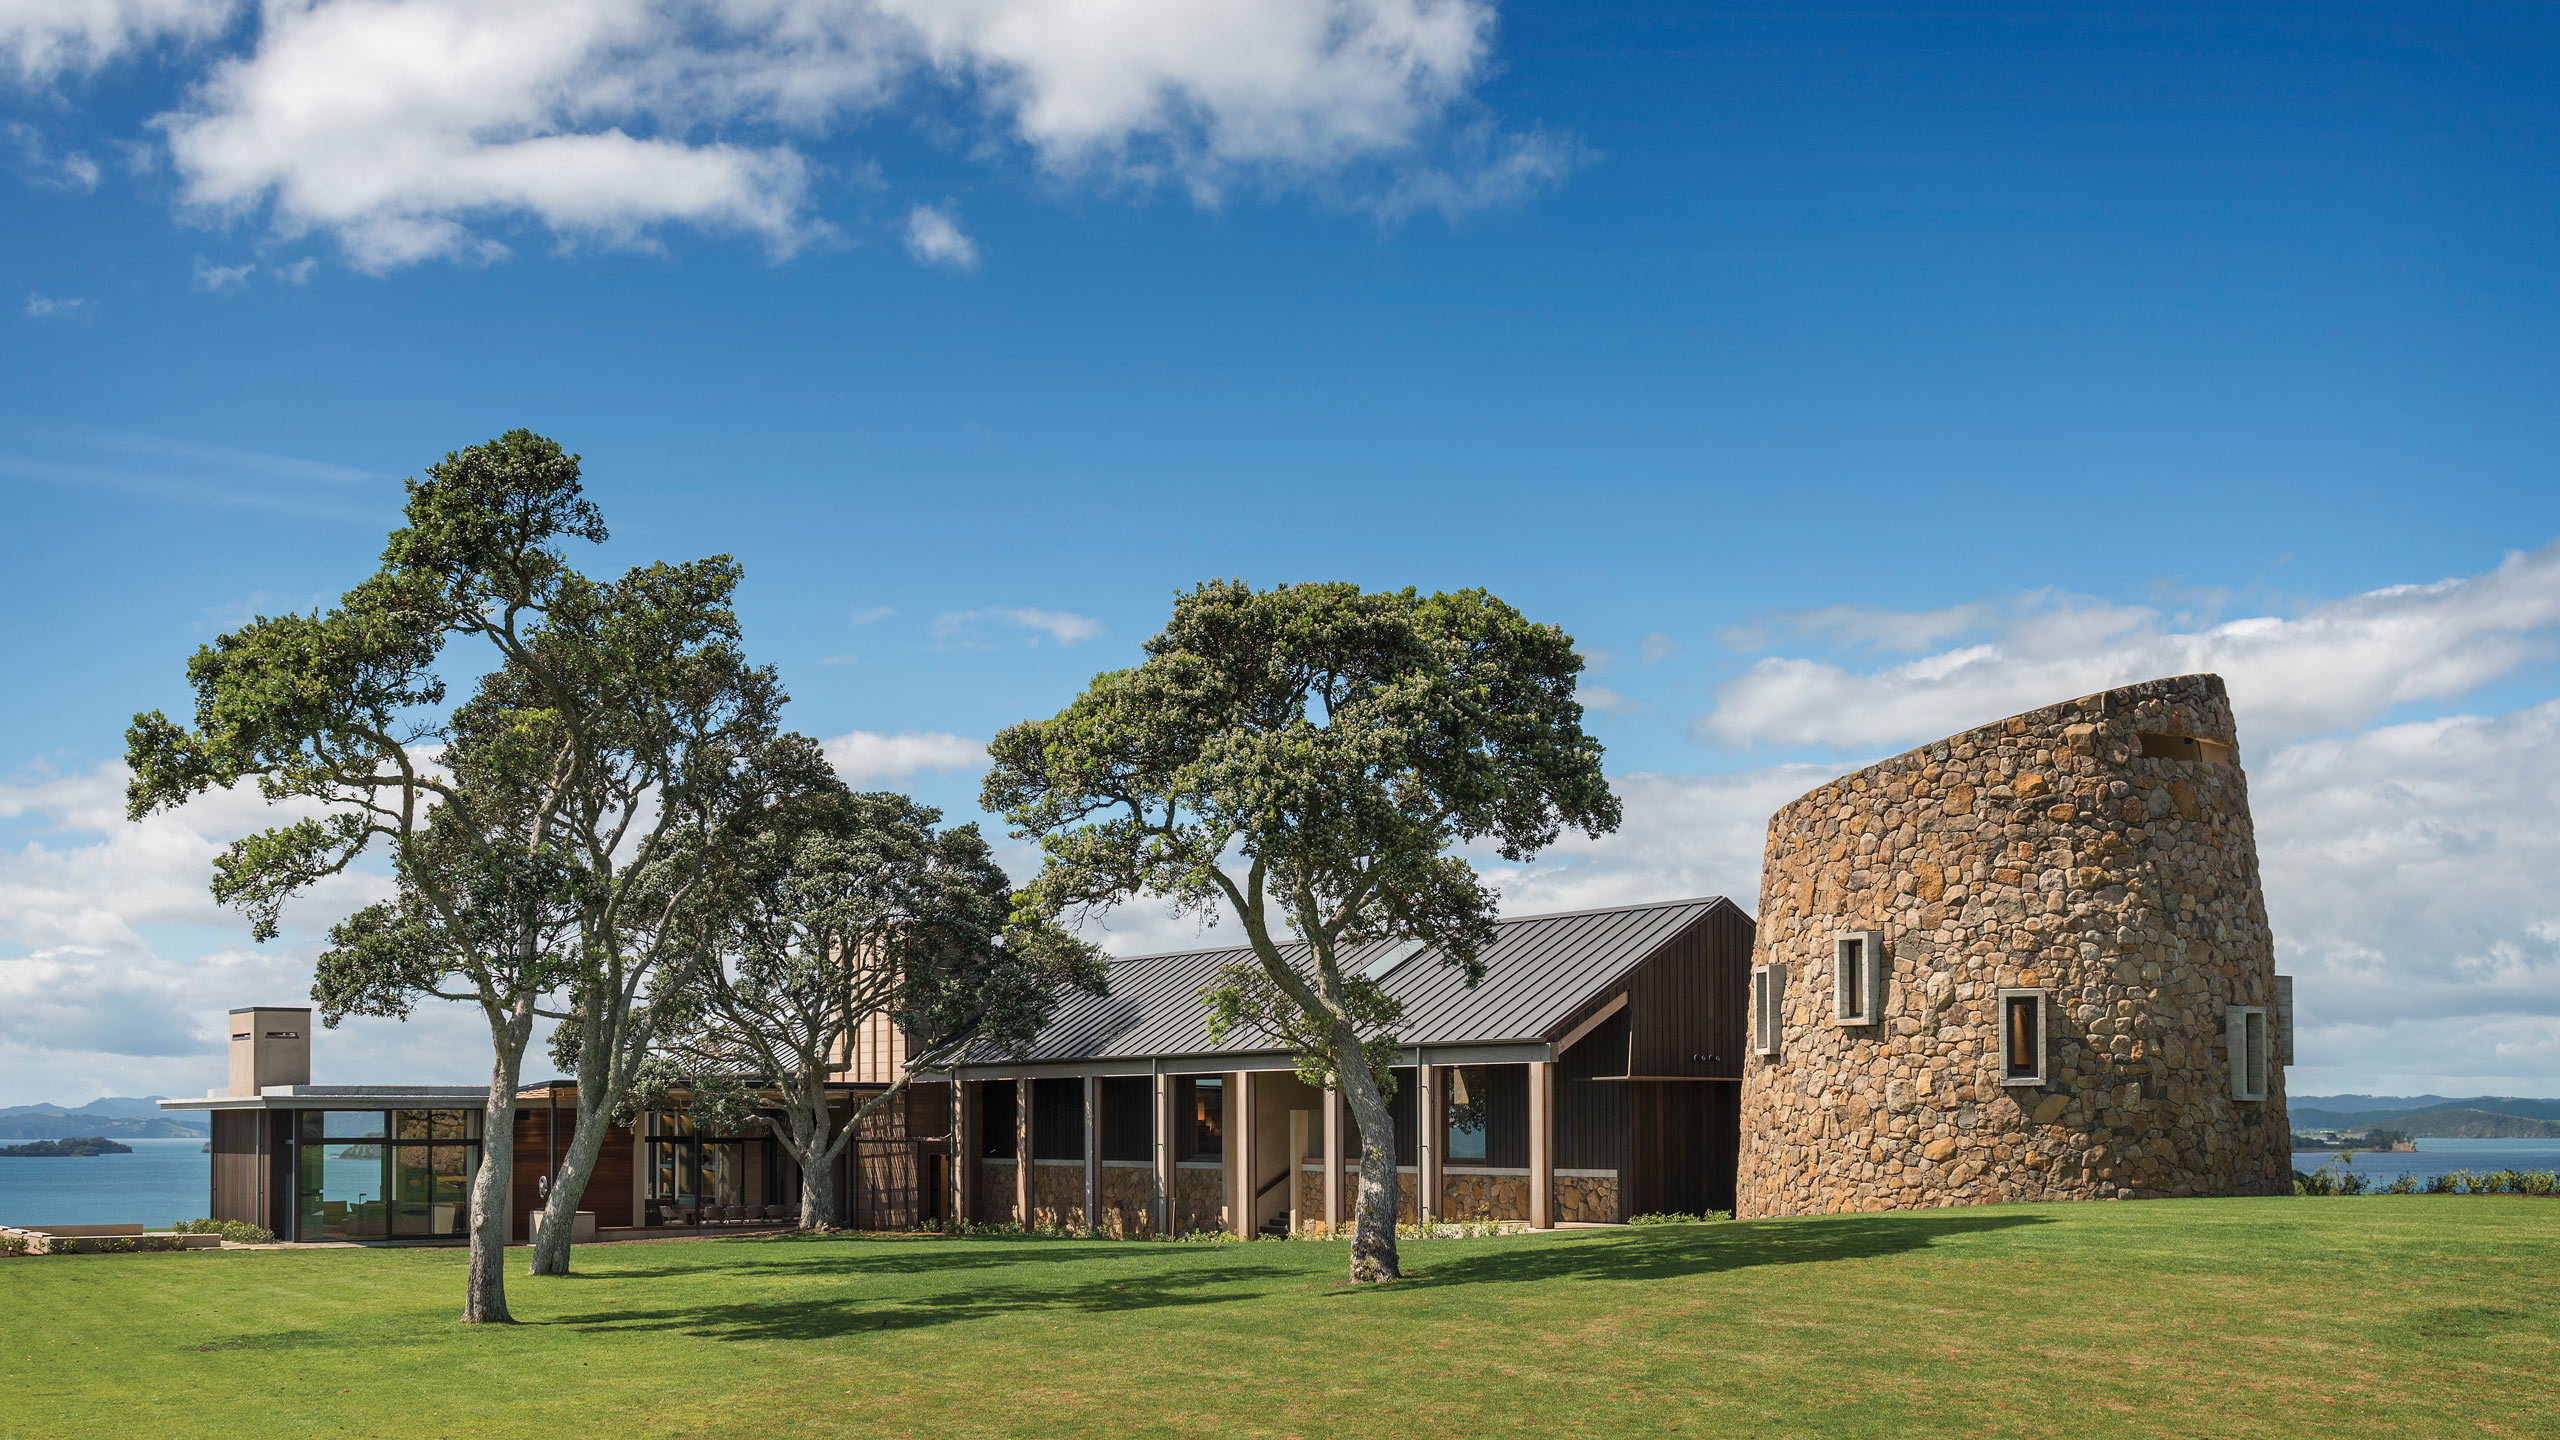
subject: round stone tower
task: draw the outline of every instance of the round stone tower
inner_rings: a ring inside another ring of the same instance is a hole
[[[2040,1200],[2289,1193],[2291,1171],[2282,1066],[2290,1061],[2291,984],[2276,974],[2233,718],[2221,678],[2200,674],[2148,682],[2039,709],[1914,750],[1827,784],[1778,811],[1769,827],[1758,919],[1737,1212],[1744,1217]]]

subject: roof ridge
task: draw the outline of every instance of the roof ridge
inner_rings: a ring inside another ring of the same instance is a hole
[[[1667,910],[1700,905],[1731,904],[1730,898],[1722,895],[1701,895],[1668,900],[1595,907],[1585,909],[1500,917],[1494,922],[1498,927],[1609,914]],[[1141,961],[1178,959],[1232,952],[1251,952],[1250,941],[1241,944],[1212,946],[1109,957],[1107,965],[1117,965]],[[1305,945],[1304,940],[1292,939],[1285,943],[1284,949]]]

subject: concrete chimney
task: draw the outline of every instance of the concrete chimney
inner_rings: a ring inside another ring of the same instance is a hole
[[[269,1085],[304,1085],[310,1083],[310,1032],[313,1011],[304,1007],[251,1007],[230,1011],[229,1092],[236,1096],[253,1096]]]

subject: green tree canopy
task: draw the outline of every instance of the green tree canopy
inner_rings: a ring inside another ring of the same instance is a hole
[[[1110,907],[1142,894],[1168,898],[1180,912],[1237,918],[1256,957],[1204,997],[1221,1029],[1248,1025],[1297,1050],[1302,1070],[1342,1089],[1365,1137],[1352,1277],[1394,1278],[1394,1161],[1381,1062],[1392,1047],[1396,1008],[1371,982],[1343,971],[1342,958],[1365,942],[1394,937],[1425,942],[1475,982],[1498,899],[1456,849],[1474,844],[1525,861],[1572,827],[1594,835],[1616,828],[1620,815],[1574,693],[1582,663],[1569,638],[1482,591],[1369,593],[1346,583],[1286,585],[1261,592],[1232,580],[1185,592],[1138,667],[1101,674],[1055,718],[1012,725],[995,739],[982,802],[1042,845],[1045,865],[1024,898],[1042,916]]]
[[[1068,986],[1100,994],[1104,971],[1099,950],[1044,922],[1015,920],[1012,885],[974,824],[940,829],[940,812],[893,793],[853,793],[839,785],[784,799],[761,812],[748,838],[722,856],[717,878],[680,922],[689,966],[666,975],[663,1007],[672,1018],[655,1084],[727,1117],[757,1114],[778,1097],[774,1130],[803,1173],[802,1228],[832,1225],[834,1162],[866,1117],[902,1096],[913,1079],[977,1045],[1012,1054],[1027,1048]],[[894,1073],[839,1127],[830,1107],[826,1084],[883,1021],[900,1038],[896,1056],[865,1056]]]

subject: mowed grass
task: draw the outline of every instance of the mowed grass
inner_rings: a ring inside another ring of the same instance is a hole
[[[584,1248],[574,1278],[509,1280],[518,1326],[467,1328],[456,1322],[464,1256],[454,1250],[243,1252],[0,1261],[0,1436],[21,1437],[554,1436],[1261,1435],[2206,1436],[2560,1435],[2560,1202],[2508,1197],[2368,1197],[2027,1206],[1406,1243],[1407,1282],[1377,1290],[1344,1285],[1341,1245],[1303,1242],[1216,1246],[1002,1239],[731,1239]]]

